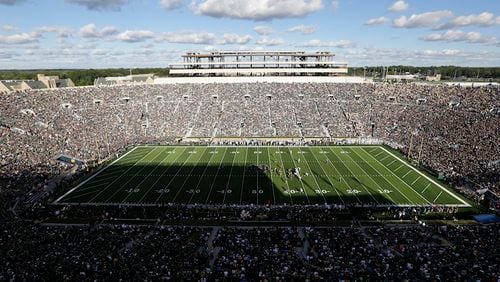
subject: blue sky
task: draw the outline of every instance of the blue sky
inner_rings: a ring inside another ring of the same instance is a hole
[[[500,66],[500,2],[496,0],[266,0],[21,0],[0,0],[0,69],[140,67],[163,67],[180,60],[180,55],[188,51],[229,50],[283,50],[332,51],[337,55],[336,60],[348,62],[352,66],[401,64],[425,66],[430,65]]]

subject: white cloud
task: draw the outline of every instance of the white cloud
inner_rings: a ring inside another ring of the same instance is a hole
[[[110,36],[116,34],[118,31],[115,27],[109,26],[103,28],[99,30],[96,26],[95,24],[91,23],[81,27],[79,33],[81,37],[86,38],[102,38]]]
[[[340,1],[338,0],[332,0],[331,6],[334,11],[336,11],[338,8],[340,4]]]
[[[480,26],[484,27],[496,25],[500,24],[500,16],[496,16],[493,14],[488,12],[484,12],[480,14],[473,14],[465,16],[460,16],[456,17],[449,22],[439,26],[435,29],[450,29],[459,27],[472,26]]]
[[[233,45],[231,44],[243,45],[249,43],[253,39],[251,35],[240,35],[232,33],[226,33],[219,37],[216,34],[207,32],[169,32],[161,35],[158,39],[158,41],[165,41],[170,43],[189,44],[219,45]]]
[[[273,33],[274,32],[273,28],[272,28],[268,26],[259,25],[261,26],[256,26],[254,27],[254,31],[258,33],[260,35],[268,35]]]
[[[17,31],[20,29],[16,27],[11,25],[4,25],[0,27],[2,28],[1,29],[4,31],[9,32]]]
[[[7,45],[13,44],[11,45],[20,44],[25,44],[30,43],[37,42],[41,35],[38,33],[21,33],[19,34],[8,35],[6,36],[0,35],[0,44],[9,44]]]
[[[159,39],[170,43],[193,44],[215,44],[217,38],[214,33],[202,32],[169,32],[161,35]]]
[[[243,45],[241,44],[246,44],[252,40],[252,36],[248,35],[245,35],[241,36],[237,34],[224,34],[221,42],[218,43],[221,44],[238,44]]]
[[[299,25],[290,28],[286,31],[291,32],[299,32],[303,34],[311,34],[317,31],[317,26],[307,25]]]
[[[43,26],[35,29],[35,33],[56,33],[58,37],[63,38],[65,38],[71,36],[73,32],[71,29],[65,27],[49,26]]]
[[[97,11],[112,10],[116,11],[120,10],[122,6],[128,3],[128,0],[66,0],[68,3],[80,5],[85,7],[89,10]]]
[[[280,38],[271,38],[264,36],[263,36],[256,41],[256,45],[272,46],[276,46],[284,44],[284,40]]]
[[[350,48],[356,45],[352,42],[348,40],[330,41],[325,41],[317,39],[312,39],[314,40],[310,40],[304,44],[300,45],[302,47],[324,47],[345,48]]]
[[[387,9],[392,12],[402,12],[408,9],[409,6],[410,5],[403,1],[397,1]]]
[[[160,5],[164,8],[168,10],[172,10],[181,7],[184,1],[185,0],[160,0]]]
[[[16,5],[21,3],[25,1],[26,0],[0,0],[0,5]]]
[[[484,36],[478,32],[466,32],[459,30],[449,30],[443,33],[435,33],[431,34],[421,37],[422,40],[427,41],[437,41],[456,42],[479,43],[493,44],[497,42],[496,38],[492,36]]]
[[[445,18],[453,16],[452,12],[448,10],[439,10],[441,11],[436,11],[419,14],[414,14],[408,18],[406,16],[402,16],[398,18],[393,21],[393,26],[399,28],[410,28],[427,27],[431,27],[435,25],[440,21]]]
[[[379,25],[387,22],[389,19],[383,16],[382,17],[374,18],[370,19],[363,24],[366,25],[371,26],[375,25]]]
[[[150,31],[146,30],[128,30],[126,31],[121,33],[116,36],[116,39],[120,41],[132,43],[146,41],[144,40],[150,39],[154,37],[154,33]]]
[[[294,18],[303,17],[309,14],[317,11],[323,8],[322,0],[256,0],[252,1],[244,0],[193,0],[191,6],[191,10],[196,14],[209,16],[219,18],[247,19],[260,21],[261,20],[266,20],[286,18]]]

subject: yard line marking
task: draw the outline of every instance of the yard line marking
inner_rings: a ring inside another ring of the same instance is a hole
[[[269,172],[271,179],[271,188],[273,196],[273,204],[276,204],[276,201],[274,185],[273,186],[274,180],[272,170],[270,156],[270,150],[267,148],[266,147],[267,152],[269,168]],[[258,191],[257,192],[258,194]]]
[[[211,186],[205,202],[205,204],[208,204],[208,200],[210,199],[210,196],[212,192],[213,188],[217,178],[218,173],[224,161],[224,158],[226,154],[229,149],[230,148],[226,148],[222,157],[219,164],[218,169],[216,172],[215,176],[211,184]]]
[[[312,179],[313,177],[315,184],[316,182],[317,188],[317,189],[322,190],[322,189],[317,181],[316,177],[311,168],[309,164],[308,163],[307,161],[306,163],[311,173]],[[324,200],[325,204],[327,204],[326,198],[323,193],[320,193]],[[309,149],[309,153],[311,152]]]
[[[226,185],[224,193],[223,201],[222,203],[224,206],[227,193],[229,186],[230,180],[232,176],[233,167],[234,165],[234,160],[236,159],[236,155],[238,154],[233,154],[233,158],[231,164],[231,168],[228,176],[226,180]]]
[[[137,164],[143,160],[150,154],[156,150],[157,149],[154,149],[150,151],[143,155],[143,157],[141,158],[136,162],[132,165],[124,172],[114,180],[112,181],[91,199],[90,200],[89,202],[92,202],[98,197],[112,185],[117,181],[121,179],[127,172],[134,168],[136,164]],[[134,174],[136,174],[140,172],[140,171],[145,168],[143,167]],[[113,195],[118,191],[122,189],[117,189]]]
[[[444,191],[440,191],[440,192],[433,201],[434,204],[439,197],[440,197],[443,192]]]
[[[214,153],[210,153],[210,157],[204,168],[204,169],[199,179],[195,188],[195,190],[198,190],[199,186],[204,178],[206,172],[209,166],[211,161],[212,161],[214,155],[217,155]],[[195,194],[196,193],[192,193],[190,198],[188,202],[188,205],[192,203],[191,202]]]
[[[420,176],[418,176],[418,178],[414,180],[411,184],[412,185],[417,182],[420,178]]]
[[[406,174],[401,177],[401,179],[406,177],[411,171],[410,169]]]
[[[339,182],[342,183],[342,179],[344,178],[344,181],[350,190],[352,190],[354,189],[350,186],[340,172],[341,171],[338,171],[337,167],[332,164],[331,165],[335,170],[338,173],[339,177]],[[331,147],[329,147],[329,149],[332,153],[333,156],[335,156],[335,158],[339,159]],[[354,195],[359,203],[362,205],[364,205],[363,204],[360,200],[358,196],[357,196],[355,192]],[[329,158],[327,159],[331,161],[329,157],[326,158]]]
[[[426,193],[425,192],[427,189],[431,184],[432,183],[428,183],[428,185],[426,186],[422,192],[422,193]]]
[[[175,174],[170,179],[168,183],[165,187],[168,188],[172,184],[173,180],[177,177],[179,173],[182,169],[188,162],[188,160],[192,157],[190,156],[196,155],[192,153],[188,153],[188,155],[183,162],[182,165],[180,165]],[[155,203],[156,205],[161,198],[162,198],[163,194],[159,196],[156,198]],[[179,192],[180,194],[180,190],[182,189],[179,188],[175,196],[176,197]],[[182,153],[186,152],[187,148],[182,152]]]
[[[140,169],[129,179],[114,192],[111,196],[107,198],[104,202],[108,202],[109,200],[113,198],[114,195],[123,190],[122,188],[123,188],[130,182],[138,176],[139,172],[141,172],[148,166],[145,166]],[[150,163],[159,156],[160,156],[163,150],[159,150],[161,151],[149,161],[148,164]],[[144,177],[144,179],[140,181],[142,182],[143,181],[148,177]],[[130,194],[125,197],[126,199]],[[138,186],[134,187],[137,188],[137,187]],[[93,200],[92,198],[91,202]]]
[[[305,195],[306,195],[306,198],[309,204],[310,204],[310,201],[304,185],[302,180],[299,179],[299,183],[300,182]],[[287,148],[287,149],[289,152],[290,158],[292,159],[294,166],[295,167],[297,168],[296,164],[291,151],[290,148]]]
[[[394,160],[387,165],[388,166],[389,166],[395,162],[397,160]]]
[[[369,192],[367,188],[363,185],[361,185],[368,193],[377,204],[380,204],[376,198],[375,198],[371,192]],[[354,177],[354,172],[351,170],[349,166],[344,164],[344,165],[353,175]],[[356,164],[360,169],[366,173],[369,173],[362,169],[356,162]],[[354,161],[355,160],[351,158],[353,157],[348,156],[351,154],[345,154],[343,155],[347,155],[350,159]],[[343,159],[339,156],[336,156],[341,160]]]
[[[259,184],[259,174],[257,171],[256,176],[256,181],[257,185],[256,189],[258,190],[260,189]],[[259,196],[258,196],[259,194],[257,190],[256,197],[256,204],[258,205],[259,200]],[[259,155],[261,154],[257,154],[257,166],[259,163]],[[255,150],[254,153],[255,155]]]
[[[281,153],[277,154],[279,155],[282,166],[283,172],[283,176],[285,184],[286,184],[289,197],[290,197],[291,203],[293,206],[293,199],[290,191],[291,191],[288,181],[287,177],[286,176],[286,172]],[[281,147],[279,150],[281,151]]]
[[[401,180],[402,183],[408,187],[413,191],[419,196],[423,199],[429,204],[432,204],[426,199],[428,198],[423,197],[421,194],[416,191],[401,178],[400,178],[381,163],[382,166],[384,166],[384,168],[391,172],[394,176]],[[365,151],[367,150],[361,149]]]
[[[383,151],[380,152],[374,156],[376,157],[383,153]],[[371,152],[373,152],[372,150]]]
[[[243,193],[244,187],[244,183],[246,171],[246,169],[244,169],[243,172],[242,181],[240,189],[240,206],[242,203]],[[247,164],[248,150],[245,150],[245,159],[244,166],[248,165]]]
[[[190,173],[189,171],[187,178],[186,176],[181,186],[174,197],[171,201],[171,202],[175,203],[175,201],[180,193],[183,189],[188,180],[190,180],[192,176],[191,174],[196,166],[197,165],[192,165],[191,168]],[[205,153],[209,148],[205,148],[205,150],[201,153],[199,154],[200,156],[195,164],[199,164],[202,158]],[[194,194],[195,193],[191,194],[194,195]]]
[[[409,167],[431,182],[439,187],[453,197],[462,203],[462,205],[456,205],[454,206],[461,207],[459,206],[465,207],[469,207],[471,206],[459,197],[445,188],[441,185],[426,175],[417,170],[416,169],[405,162],[400,158],[382,147],[379,147],[394,157],[400,160],[405,165]]]
[[[318,159],[317,160],[316,154],[312,153],[312,155],[313,155],[316,160],[316,161],[330,182],[329,184],[334,190],[337,194],[344,205],[345,205],[345,203],[337,189],[334,187],[333,182],[330,177],[323,168],[321,164]],[[310,149],[311,151],[312,152],[312,149]]]
[[[140,204],[149,193],[154,186],[156,186],[159,181],[163,178],[165,174],[168,170],[170,168],[175,164],[181,155],[185,152],[186,148],[184,148],[184,150],[179,153],[174,159],[172,162],[170,162],[168,166],[162,172],[157,178],[155,181],[143,195],[139,201],[138,201]],[[171,153],[167,153],[167,155],[160,163],[167,159],[168,157],[172,155]],[[173,150],[169,152],[171,152],[175,150],[174,148]]]
[[[53,202],[55,204],[59,203],[62,199],[74,191],[88,182],[99,175],[108,168],[126,156],[136,150],[137,147],[136,147],[131,150],[111,163],[109,164],[101,170],[100,170],[96,173],[79,184],[64,194]]]
[[[354,150],[351,149],[351,151],[366,163],[368,162],[360,155]],[[380,190],[384,190],[385,189],[381,187],[380,184],[371,177],[370,178],[374,184],[375,183],[380,189]],[[395,204],[393,205],[397,205],[396,201],[391,197],[389,193],[385,193],[384,195],[385,195]],[[376,169],[369,164],[368,164],[372,169],[378,172]],[[360,166],[360,169],[361,167],[363,171],[367,172],[364,168]],[[385,179],[383,175],[379,175],[377,176],[381,176]],[[385,181],[388,183],[389,183],[387,180]],[[384,206],[382,205],[378,204],[380,205],[378,206]]]
[[[385,160],[385,159],[389,157],[389,155],[386,156],[379,161],[381,162]]]
[[[399,167],[394,170],[395,173],[397,171],[404,166],[402,163]]]

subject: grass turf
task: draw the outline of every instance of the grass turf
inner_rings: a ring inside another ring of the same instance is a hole
[[[126,205],[154,205],[172,203],[178,204],[239,205],[264,205],[268,204],[283,205],[344,204],[390,206],[424,206],[435,205],[469,207],[468,203],[459,196],[438,182],[414,168],[405,160],[381,146],[264,147],[174,146],[138,146],[125,154],[56,200],[55,204]],[[289,171],[295,168],[300,168],[297,176]]]

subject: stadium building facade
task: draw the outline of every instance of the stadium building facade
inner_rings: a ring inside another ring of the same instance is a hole
[[[348,66],[346,62],[338,62],[333,60],[334,53],[327,51],[313,52],[309,53],[304,51],[215,51],[206,53],[189,52],[182,56],[184,62],[174,63],[170,65],[170,75],[177,76],[333,76],[346,75],[348,71]]]

